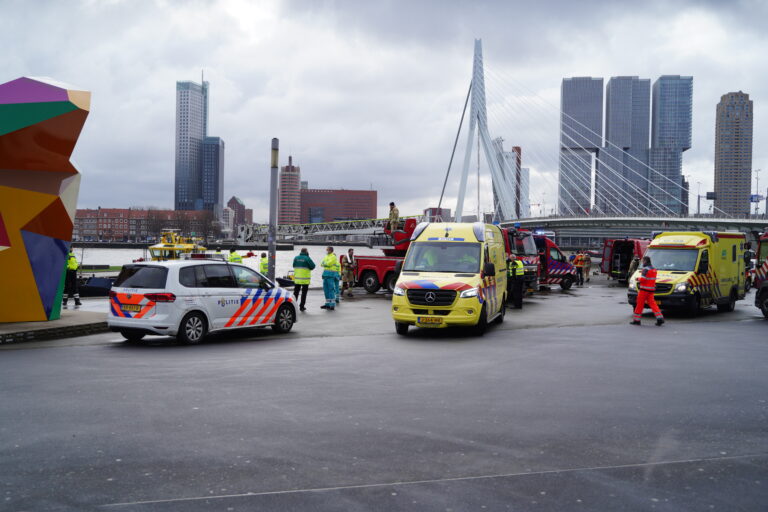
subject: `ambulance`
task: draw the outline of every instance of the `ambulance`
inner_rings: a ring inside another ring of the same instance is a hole
[[[745,298],[745,269],[744,254],[746,243],[746,235],[739,232],[656,232],[644,255],[650,257],[652,265],[657,269],[657,278],[654,296],[656,301],[662,309],[682,308],[696,315],[702,308],[715,304],[719,311],[733,311],[736,301]],[[628,300],[634,309],[637,297],[637,280],[640,274],[640,269],[629,278]]]
[[[410,326],[429,328],[443,328],[453,326],[473,326],[476,334],[482,335],[491,321],[502,322],[504,318],[507,289],[507,270],[504,239],[499,226],[479,223],[421,223],[415,229],[397,281],[393,292],[392,311],[396,333],[406,335]]]

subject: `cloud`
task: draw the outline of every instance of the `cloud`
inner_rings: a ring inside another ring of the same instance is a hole
[[[663,74],[694,75],[694,147],[684,155],[684,171],[711,190],[715,106],[721,94],[740,89],[750,93],[756,104],[755,141],[762,140],[768,126],[760,109],[767,92],[765,58],[768,42],[757,20],[768,14],[763,4],[675,3],[652,2],[642,5],[617,2],[367,2],[337,1],[129,2],[125,1],[32,2],[3,1],[0,42],[14,50],[0,53],[1,82],[23,75],[47,75],[93,90],[93,108],[74,156],[82,170],[81,207],[146,205],[169,206],[173,204],[175,80],[198,80],[202,69],[211,84],[210,132],[226,141],[225,201],[235,193],[254,209],[256,220],[266,220],[270,138],[280,137],[282,164],[290,153],[312,187],[377,188],[382,216],[390,199],[397,201],[405,215],[437,204],[470,76],[473,38],[483,37],[492,136],[503,136],[507,145],[523,145],[524,165],[532,166],[531,202],[552,201],[555,195],[559,85],[563,76],[598,76],[637,75],[654,79]],[[466,139],[462,138],[444,203],[454,209],[458,175]],[[755,143],[754,168],[768,168],[768,150]],[[481,195],[482,208],[490,208],[490,190],[486,184]],[[467,197],[476,197],[473,180]]]

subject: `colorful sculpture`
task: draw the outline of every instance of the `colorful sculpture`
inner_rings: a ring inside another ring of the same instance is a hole
[[[69,160],[90,109],[90,92],[78,90],[50,79],[24,77],[0,85],[0,322],[54,320],[60,316],[65,270],[65,260],[70,246],[81,174]]]

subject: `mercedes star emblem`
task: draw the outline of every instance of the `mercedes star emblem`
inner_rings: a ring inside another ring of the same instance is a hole
[[[425,294],[425,298],[426,302],[432,303],[433,302],[436,300],[436,296],[434,292],[428,292]]]

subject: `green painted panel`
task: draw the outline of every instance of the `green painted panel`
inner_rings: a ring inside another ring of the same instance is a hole
[[[0,136],[32,125],[42,121],[79,109],[75,105],[68,101],[60,102],[48,102],[32,103],[10,104],[0,104]]]
[[[62,305],[63,297],[63,292],[65,287],[66,271],[66,266],[63,270],[57,289],[56,297],[55,297],[50,316],[47,320],[56,320],[60,318],[61,314]]]

